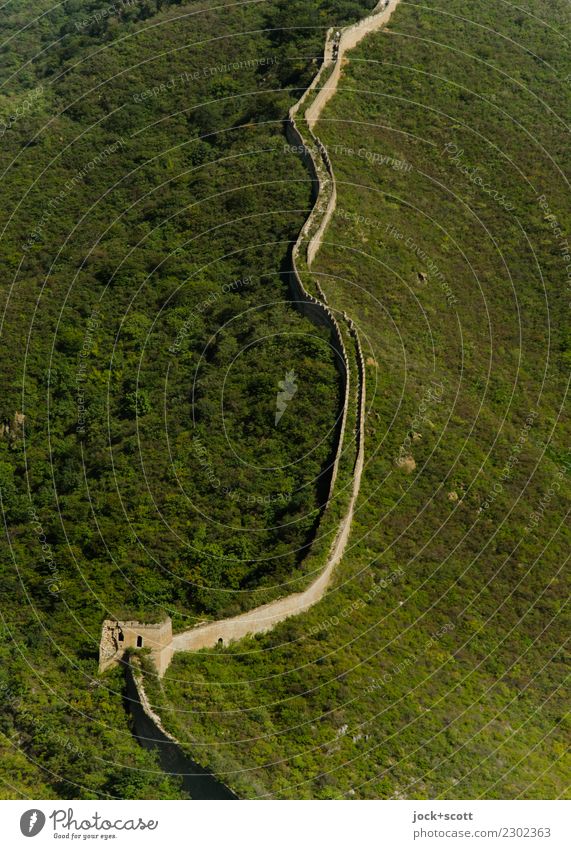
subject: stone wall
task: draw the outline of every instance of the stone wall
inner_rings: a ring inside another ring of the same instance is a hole
[[[312,130],[323,109],[335,92],[341,76],[343,55],[348,51],[352,49],[368,34],[380,28],[383,24],[387,23],[400,0],[390,0],[389,6],[384,7],[384,0],[380,0],[371,15],[353,25],[342,30],[336,62],[333,62],[331,44],[333,36],[331,29],[327,35],[327,42],[324,54],[325,60],[319,76],[323,75],[327,66],[334,65],[332,73],[307,110],[305,116],[309,126]]]
[[[348,330],[355,344],[358,385],[357,389],[356,456],[353,472],[352,494],[347,511],[340,524],[324,568],[306,590],[269,603],[235,617],[202,625],[173,637],[173,651],[194,651],[226,644],[249,636],[266,632],[290,616],[298,615],[311,607],[322,598],[328,587],[334,570],[341,558],[348,540],[364,462],[365,370],[364,359],[355,325],[347,318]],[[291,144],[298,148],[317,188],[313,208],[292,249],[292,267],[290,277],[291,294],[299,309],[312,320],[328,327],[338,356],[343,384],[343,405],[338,443],[326,509],[332,496],[344,441],[350,392],[350,373],[348,356],[339,325],[334,314],[324,301],[318,299],[306,290],[298,266],[299,254],[317,217],[322,225],[323,214],[329,220],[335,208],[336,190],[333,170],[325,149],[317,137],[311,131],[305,140],[295,119],[299,103],[290,110],[285,133]],[[330,181],[330,191],[325,214],[323,210],[324,181],[319,177],[324,168]],[[319,234],[325,229],[320,225],[309,243],[320,242]],[[315,160],[319,154],[321,162]]]
[[[311,134],[310,145],[304,139],[295,121],[296,107],[291,108],[288,122],[290,138],[295,139],[294,143],[306,150],[311,161],[310,171],[318,185],[318,192],[313,208],[292,249],[292,268],[290,276],[290,286],[294,299],[299,302],[300,309],[311,319],[325,325],[330,329],[334,347],[338,360],[342,383],[343,399],[340,421],[338,444],[331,478],[327,505],[332,496],[343,446],[350,393],[350,373],[348,357],[338,323],[331,309],[322,301],[317,299],[305,289],[298,266],[299,253],[317,215],[320,215],[320,203],[323,190],[323,184],[319,177],[319,170],[312,148],[315,142],[315,150],[319,150],[316,137]],[[331,170],[330,176],[334,192],[335,186],[334,175]]]

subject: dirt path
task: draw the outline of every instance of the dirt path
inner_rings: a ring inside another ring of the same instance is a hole
[[[387,8],[382,9],[382,0],[372,15],[352,26],[345,28],[337,40],[334,29],[328,30],[324,53],[324,60],[319,72],[302,97],[290,112],[290,121],[294,130],[309,149],[319,186],[316,202],[293,250],[293,263],[298,287],[308,301],[326,311],[335,325],[336,321],[329,309],[305,290],[296,266],[296,258],[313,225],[319,224],[314,235],[307,244],[308,266],[318,251],[325,230],[335,210],[336,198],[335,178],[327,153],[312,131],[323,109],[335,92],[341,75],[341,66],[345,53],[356,46],[365,36],[386,24],[400,0],[391,0]],[[349,536],[364,463],[364,406],[365,402],[364,367],[358,339],[352,329],[360,361],[361,386],[359,393],[357,448],[350,501],[345,515],[341,522],[324,568],[315,580],[305,590],[256,608],[238,616],[202,625],[176,635],[172,638],[172,651],[192,651],[216,646],[221,639],[224,644],[247,636],[265,632],[289,617],[306,611],[323,597],[331,581],[333,572],[343,556]],[[332,65],[331,74],[305,113],[310,132],[310,139],[304,138],[304,131],[297,127],[295,119],[306,101],[318,87]],[[341,450],[344,428],[342,428],[338,457]],[[339,46],[337,51],[333,48],[337,42]]]

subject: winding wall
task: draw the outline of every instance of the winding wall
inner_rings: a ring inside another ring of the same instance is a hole
[[[324,232],[334,213],[336,202],[336,185],[333,169],[327,151],[312,129],[326,104],[335,92],[340,77],[342,60],[346,51],[354,47],[366,35],[385,24],[400,0],[393,0],[383,9],[385,0],[381,0],[372,15],[341,32],[336,55],[334,48],[335,35],[331,28],[327,34],[322,67],[299,101],[290,110],[285,132],[289,141],[300,148],[315,185],[313,208],[292,249],[290,288],[297,307],[312,320],[329,327],[340,367],[344,398],[337,451],[332,472],[327,507],[332,496],[344,443],[350,392],[350,368],[343,333],[318,284],[316,290],[322,294],[323,300],[318,299],[305,288],[298,264],[302,249],[305,245],[308,269],[321,245]],[[356,454],[349,505],[337,531],[324,568],[315,580],[303,591],[269,603],[237,616],[201,625],[174,636],[157,671],[163,675],[175,651],[193,651],[216,646],[220,641],[225,643],[270,630],[278,623],[311,607],[323,597],[346,547],[361,480],[364,460],[365,374],[364,359],[358,335],[352,321],[346,317],[349,335],[354,344],[357,376]],[[329,66],[333,66],[330,76],[304,114],[306,124],[301,131],[296,119],[299,111],[315,91]],[[136,682],[142,703],[149,716],[165,734],[159,719],[151,710],[140,680]]]

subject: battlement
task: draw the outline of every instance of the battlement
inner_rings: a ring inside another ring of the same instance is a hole
[[[103,621],[100,645],[99,658],[99,671],[103,672],[111,666],[120,662],[128,648],[149,648],[151,652],[151,657],[160,675],[164,673],[170,662],[172,654],[172,620],[168,618],[161,622],[149,624],[139,622],[135,620],[121,621],[108,619]]]

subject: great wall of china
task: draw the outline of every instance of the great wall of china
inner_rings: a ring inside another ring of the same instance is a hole
[[[344,54],[358,44],[365,36],[386,24],[400,0],[381,0],[371,15],[337,34],[331,28],[327,33],[323,61],[318,73],[300,99],[290,110],[286,126],[287,140],[298,148],[313,180],[313,207],[292,249],[290,287],[294,302],[300,311],[312,320],[329,328],[339,364],[344,396],[337,450],[332,471],[326,510],[332,498],[343,448],[351,391],[351,368],[342,330],[319,285],[315,284],[321,300],[306,289],[299,266],[304,248],[308,275],[336,206],[336,183],[328,152],[312,130],[324,107],[335,92],[340,78]],[[131,621],[104,620],[100,645],[100,672],[119,662],[128,648],[148,648],[159,676],[163,677],[176,651],[196,651],[268,631],[289,617],[302,613],[319,601],[328,589],[335,568],[341,559],[347,543],[360,484],[364,461],[365,365],[358,334],[350,318],[342,316],[346,325],[345,338],[351,340],[355,348],[355,363],[358,382],[356,393],[355,455],[349,504],[339,526],[323,569],[306,589],[230,618],[201,625],[173,636],[170,619],[154,624]],[[163,729],[159,718],[152,711],[143,687],[141,675],[137,674],[135,680],[140,701],[146,714],[173,743],[178,742]],[[298,115],[329,71],[330,75],[308,107],[298,125]]]

